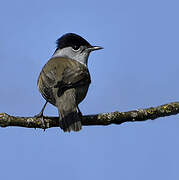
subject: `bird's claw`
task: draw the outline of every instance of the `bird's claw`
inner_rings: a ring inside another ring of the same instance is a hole
[[[44,119],[43,112],[42,114],[41,112],[33,117],[38,118],[40,118],[41,124],[41,128],[45,131],[47,127],[46,126]]]

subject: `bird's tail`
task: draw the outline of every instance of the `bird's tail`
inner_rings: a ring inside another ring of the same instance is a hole
[[[62,95],[58,98],[57,99],[57,105],[59,113],[59,124],[61,128],[65,132],[76,131],[80,131],[82,129],[81,118],[78,113],[77,110],[76,98],[75,89],[69,89],[65,91],[63,95]]]
[[[78,115],[76,108],[74,111],[70,112],[65,112],[62,107],[60,107],[58,108],[60,116],[59,119],[59,123],[61,130],[62,128],[64,132],[79,131],[82,129],[81,118],[79,117],[79,113]]]

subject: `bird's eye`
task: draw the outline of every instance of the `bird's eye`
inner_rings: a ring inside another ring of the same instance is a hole
[[[75,45],[71,48],[73,48],[73,50],[77,51],[81,48],[79,46]]]

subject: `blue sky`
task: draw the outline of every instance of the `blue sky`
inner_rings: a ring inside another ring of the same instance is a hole
[[[0,91],[0,111],[19,116],[31,116],[37,114],[45,101],[37,90],[36,83],[40,70],[54,52],[56,46],[55,41],[63,34],[69,32],[77,33],[87,39],[91,44],[103,46],[104,50],[98,51],[91,54],[89,60],[89,69],[91,73],[92,82],[87,97],[80,105],[83,114],[92,114],[117,111],[125,111],[159,105],[178,100],[179,96],[178,72],[179,68],[179,25],[178,21],[179,13],[178,9],[179,1],[152,0],[148,1],[135,0],[85,1],[53,0],[49,1],[37,0],[25,1],[19,0],[13,1],[7,0],[0,2],[0,62],[1,66],[0,75],[1,86]],[[0,129],[0,177],[5,180],[14,179],[22,180],[41,179],[45,180],[50,179],[82,180],[101,179],[106,180],[110,179],[141,180],[161,179],[166,180],[170,179],[175,180],[179,179],[179,149],[178,132],[179,124],[178,115],[151,121],[131,123],[126,123],[121,125],[84,127],[80,133],[64,133],[58,128],[53,128],[46,131],[13,127]],[[57,115],[57,109],[49,104],[44,115]]]

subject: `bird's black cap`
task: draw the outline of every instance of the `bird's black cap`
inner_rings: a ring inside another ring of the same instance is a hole
[[[80,36],[76,34],[72,33],[68,33],[66,34],[61,37],[56,41],[57,47],[57,49],[61,49],[67,47],[74,47],[79,48],[77,47],[84,46],[91,47],[90,43]]]

